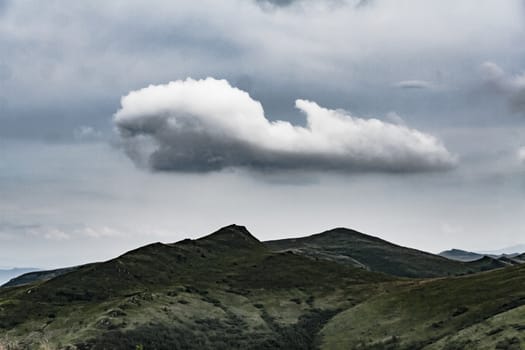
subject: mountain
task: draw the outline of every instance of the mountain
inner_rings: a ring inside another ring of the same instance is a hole
[[[315,345],[317,332],[323,323],[340,309],[355,304],[381,289],[381,283],[396,280],[390,276],[328,261],[318,261],[289,252],[283,253],[271,252],[242,226],[231,225],[198,240],[187,239],[173,244],[154,243],[129,252],[106,262],[86,265],[46,281],[38,281],[28,285],[0,289],[0,332],[21,347],[31,347],[45,338],[52,348],[69,345],[81,349],[129,349],[141,345],[148,349],[269,348],[306,349]]]
[[[34,271],[29,269],[30,272],[25,271],[18,274],[14,277],[8,280],[5,284],[1,285],[1,287],[8,287],[19,286],[32,283],[39,281],[45,281],[66,273],[73,271],[80,267],[66,267],[68,268],[63,268],[51,270],[40,270]]]
[[[520,264],[525,263],[524,259],[520,259],[520,256],[518,253],[509,254],[489,255],[484,255],[480,254],[457,249],[450,250],[444,251],[438,254],[452,260],[470,262],[478,261],[484,257],[494,259],[503,264],[508,265],[516,265]],[[524,252],[521,257],[525,256]]]
[[[458,277],[424,278],[398,277],[399,272],[423,275],[423,267],[428,266],[430,274],[459,272],[467,264],[411,249],[400,247],[379,239],[346,229],[338,229],[305,238],[261,243],[244,226],[230,225],[200,239],[186,239],[172,244],[154,243],[131,251],[109,261],[80,266],[50,278],[37,279],[30,283],[0,288],[0,348],[19,349],[231,349],[418,349],[447,344],[448,339],[460,349],[482,349],[479,338],[494,346],[525,344],[522,319],[525,302],[525,265],[513,266]],[[495,260],[485,256],[481,264],[489,267]],[[389,274],[388,260],[397,275]]]
[[[525,253],[518,255],[514,257],[514,259],[522,262],[525,262]]]
[[[511,256],[513,257],[504,255],[500,257],[497,260],[504,263],[508,265],[518,265],[524,263],[518,259],[515,259],[515,255]]]
[[[450,249],[452,250],[448,250],[440,252],[439,255],[452,260],[463,261],[467,262],[470,261],[474,261],[482,258],[485,256],[482,254],[480,254],[463,250],[457,249]]]
[[[0,269],[0,285],[18,276],[28,272],[36,271],[39,269],[35,268],[13,268],[9,269]]]
[[[270,250],[277,252],[290,251],[305,256],[332,261],[353,266],[359,266],[374,271],[402,277],[439,277],[451,275],[459,275],[483,271],[502,267],[506,264],[495,259],[486,257],[470,262],[463,262],[451,260],[444,257],[413,249],[399,246],[376,237],[345,228],[338,228],[306,237],[269,241],[265,243]]]

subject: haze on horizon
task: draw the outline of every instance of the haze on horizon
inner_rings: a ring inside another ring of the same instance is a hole
[[[476,251],[492,251],[525,243],[525,1],[466,0],[453,6],[439,1],[393,0],[274,0],[176,1],[92,1],[88,2],[0,0],[0,266],[58,267],[109,258],[150,241],[174,242],[187,237],[195,238],[232,223],[244,225],[260,240],[309,235],[336,227],[347,227],[400,244],[433,252],[454,248]]]

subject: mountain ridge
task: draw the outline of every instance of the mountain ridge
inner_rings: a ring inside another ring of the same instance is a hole
[[[323,259],[369,270],[404,277],[438,277],[477,272],[507,266],[511,261],[482,256],[475,260],[463,261],[459,264],[446,257],[395,244],[378,237],[343,227],[338,227],[306,236],[266,241],[260,241],[243,225],[231,224],[218,229],[212,233],[196,239],[186,239],[173,243],[167,243],[155,242],[124,253],[120,257],[139,253],[149,249],[174,247],[178,249],[184,248],[181,254],[191,251],[190,247],[201,245],[203,249],[217,249],[222,246],[218,251],[246,250],[253,249],[260,251],[268,250],[276,252],[288,251],[314,259]],[[24,274],[7,282],[1,287],[8,287],[27,284],[36,281],[43,281],[76,270],[84,265],[45,271],[40,271]],[[417,267],[420,263],[445,266],[435,271],[427,271],[428,266]],[[380,261],[371,261],[370,257],[376,255],[384,255]],[[405,264],[399,260],[405,260],[408,255],[413,261]],[[356,248],[346,251],[342,248],[351,248],[350,244]],[[398,258],[391,257],[392,252],[396,253]],[[395,271],[396,263],[399,270]]]
[[[441,277],[445,276],[471,273],[505,266],[506,264],[493,259],[481,259],[470,262],[460,262],[451,260],[441,256],[411,248],[404,247],[387,241],[380,238],[362,233],[351,229],[337,228],[308,236],[295,238],[268,241],[264,242],[272,251],[280,251],[293,250],[298,253],[313,257],[329,259],[340,262],[357,263],[373,271],[377,271],[401,277]]]
[[[522,287],[524,266],[510,266],[486,256],[476,265],[458,262],[394,244],[356,231],[338,228],[311,236],[281,241],[260,242],[244,226],[230,225],[198,239],[187,239],[168,244],[157,242],[127,252],[109,261],[84,265],[51,278],[0,289],[0,345],[15,349],[38,348],[44,338],[49,348],[66,349],[127,349],[134,348],[157,349],[286,349],[346,349],[355,347],[355,337],[347,337],[340,334],[371,334],[362,343],[361,349],[398,348],[419,348],[446,337],[464,338],[460,330],[466,327],[474,327],[500,312],[513,312],[510,321],[500,320],[495,330],[484,324],[488,331],[476,335],[493,334],[491,341],[521,341],[513,322],[525,303]],[[399,271],[401,256],[418,267],[408,271],[419,275],[415,279],[389,274],[385,259]],[[423,278],[426,267],[437,273],[461,274],[465,276]],[[457,270],[461,267],[485,266],[495,269],[484,272]],[[407,304],[403,318],[396,317],[396,305]],[[372,315],[359,323],[353,321],[354,310],[361,315]],[[425,309],[427,300],[431,300],[437,319]],[[396,333],[389,335],[388,323],[396,323]],[[426,331],[414,333],[411,329],[422,326]],[[478,308],[481,299],[485,308]],[[355,266],[362,261],[368,265]],[[437,270],[436,262],[443,265]]]

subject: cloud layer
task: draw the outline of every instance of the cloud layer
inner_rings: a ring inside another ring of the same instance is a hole
[[[301,96],[313,99],[321,105],[336,106],[354,111],[382,115],[391,110],[410,117],[419,127],[431,131],[437,126],[434,120],[439,120],[440,128],[447,128],[479,118],[493,118],[495,109],[465,99],[460,92],[474,84],[472,68],[488,58],[514,68],[523,61],[525,50],[521,49],[525,27],[522,0],[495,1],[489,0],[464,0],[452,12],[450,4],[440,1],[396,0],[222,0],[180,1],[152,0],[147,3],[136,0],[93,1],[79,3],[62,0],[54,0],[52,5],[36,0],[18,1],[0,0],[0,123],[0,137],[74,141],[74,130],[84,125],[90,125],[108,135],[107,118],[116,109],[115,102],[125,92],[156,83],[188,77],[221,76],[241,87],[262,102],[268,115],[278,115],[295,123],[301,118],[293,109],[294,97]],[[432,94],[409,94],[402,89],[392,89],[392,84],[410,79],[436,83]],[[470,112],[477,105],[480,110]]]
[[[439,140],[432,136],[416,130],[375,119],[363,119],[352,116],[344,111],[327,109],[307,100],[296,100],[296,107],[306,115],[306,126],[298,126],[282,120],[271,121],[266,118],[262,105],[250,97],[248,93],[232,86],[225,80],[207,79],[200,80],[179,80],[163,85],[152,85],[130,93],[121,99],[121,109],[114,115],[114,122],[127,153],[136,163],[150,167],[155,170],[204,172],[233,167],[244,167],[259,170],[333,170],[349,172],[367,171],[390,172],[412,172],[445,170],[451,168],[456,161]]]

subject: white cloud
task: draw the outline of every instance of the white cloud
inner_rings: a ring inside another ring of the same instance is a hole
[[[389,112],[388,112],[385,117],[388,122],[399,125],[406,126],[406,122],[405,121],[400,115],[393,111]]]
[[[59,229],[55,228],[47,228],[42,232],[35,232],[32,234],[43,234],[44,239],[59,241],[66,240],[70,239],[70,235],[63,231]]]
[[[517,155],[519,161],[523,163],[525,163],[525,146],[523,147],[522,147],[518,150]]]
[[[155,170],[202,171],[218,170],[229,167],[246,167],[261,170],[290,169],[356,171],[409,172],[444,170],[455,166],[456,160],[437,138],[417,130],[374,119],[364,119],[352,116],[348,112],[323,108],[314,102],[300,99],[296,100],[296,107],[306,115],[306,126],[298,126],[286,121],[271,121],[266,118],[262,105],[253,99],[245,92],[232,86],[225,80],[207,79],[200,80],[189,79],[176,81],[163,85],[152,85],[130,93],[121,99],[121,109],[114,115],[114,122],[129,155],[139,164],[146,164]]]
[[[525,113],[525,71],[515,75],[509,75],[498,65],[492,62],[486,62],[480,65],[488,84],[499,93],[505,95],[508,99],[514,111]]]
[[[113,228],[105,226],[103,227],[90,227],[86,226],[86,227],[79,229],[75,230],[75,233],[80,235],[85,236],[92,238],[96,238],[117,237],[121,236],[124,234],[122,232]]]

